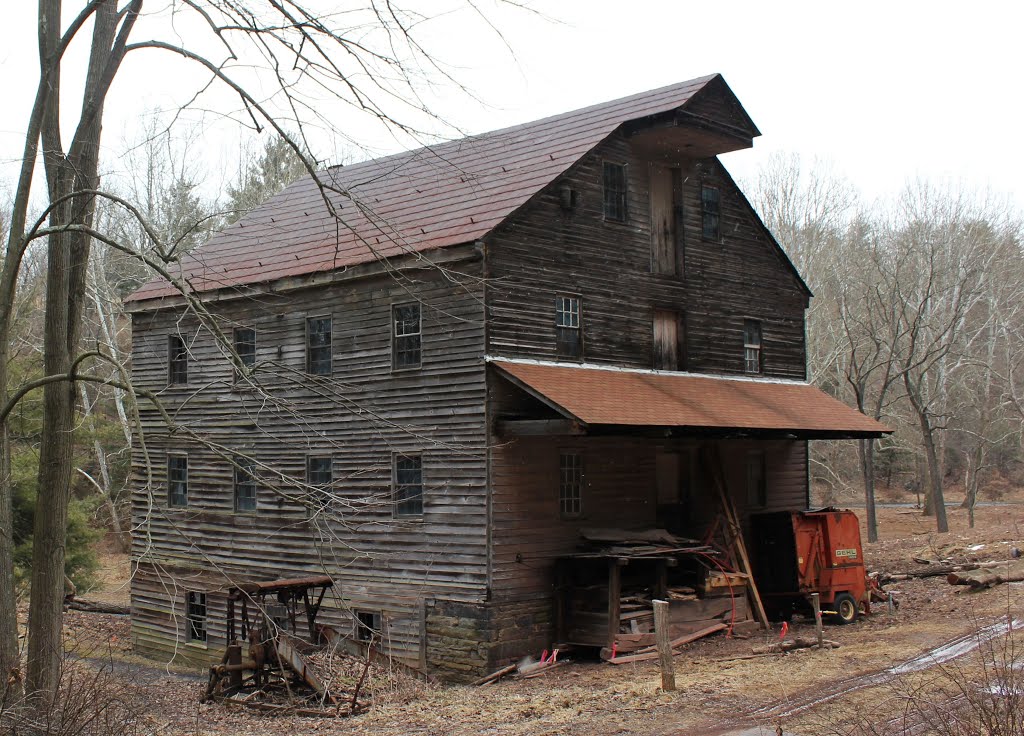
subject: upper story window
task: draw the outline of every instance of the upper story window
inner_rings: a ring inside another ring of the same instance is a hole
[[[309,499],[308,508],[313,509],[322,508],[328,504],[330,499],[330,490],[333,483],[333,465],[332,456],[307,456],[306,461],[306,483],[309,488]]]
[[[559,456],[559,508],[561,517],[575,517],[580,515],[582,510],[583,469],[582,458],[578,452],[562,452]]]
[[[256,333],[255,329],[249,328],[235,328],[233,332],[233,349],[241,365],[245,368],[247,372],[251,371],[256,361]],[[243,376],[236,368],[235,375],[236,380],[241,379]]]
[[[183,384],[187,383],[188,377],[188,349],[183,339],[178,335],[170,335],[168,339],[168,384],[172,385],[177,384]]]
[[[207,639],[207,597],[205,592],[187,592],[187,607],[188,641],[205,643]]]
[[[763,361],[762,346],[762,333],[760,320],[744,320],[744,369],[746,373],[757,374],[762,372]]]
[[[332,371],[332,317],[311,317],[306,320],[306,372],[313,375],[330,375]]]
[[[627,220],[627,188],[626,165],[605,161],[603,165],[603,211],[605,219],[614,221],[623,222]]]
[[[181,454],[168,454],[167,459],[167,502],[169,507],[186,507],[188,503],[188,457]]]
[[[257,492],[255,474],[255,463],[251,458],[235,458],[233,471],[234,503],[236,511],[255,511],[257,507]]]
[[[392,347],[393,369],[397,370],[421,367],[421,308],[419,304],[406,304],[404,305],[394,305],[392,309]]]
[[[720,189],[710,186],[702,186],[701,191],[702,235],[703,239],[717,241],[721,239],[720,196]]]
[[[395,455],[393,462],[393,484],[394,512],[396,517],[418,517],[423,515],[423,490],[422,455]]]
[[[579,297],[571,296],[557,296],[555,301],[556,313],[555,317],[556,335],[556,351],[559,356],[582,359],[583,351],[581,304]]]

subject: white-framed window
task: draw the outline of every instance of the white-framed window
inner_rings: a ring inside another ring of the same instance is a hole
[[[392,344],[393,370],[400,370],[420,367],[422,358],[422,317],[420,303],[396,305],[392,307]]]
[[[744,371],[749,374],[761,374],[763,365],[762,336],[761,321],[748,319],[744,321]]]

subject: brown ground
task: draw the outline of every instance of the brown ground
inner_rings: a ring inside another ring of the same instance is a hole
[[[901,605],[894,615],[881,610],[850,627],[829,626],[825,636],[840,642],[841,648],[829,651],[800,651],[781,656],[729,661],[730,657],[749,654],[751,645],[777,639],[779,631],[757,633],[751,640],[725,639],[721,634],[690,645],[675,659],[677,692],[662,693],[656,662],[617,666],[593,662],[574,662],[529,681],[511,679],[481,688],[429,686],[391,678],[370,686],[376,706],[366,715],[346,720],[267,717],[197,703],[205,683],[167,672],[157,663],[145,662],[131,655],[128,622],[122,617],[69,613],[68,637],[88,643],[94,657],[114,659],[117,677],[137,689],[146,720],[161,734],[287,734],[304,733],[405,735],[410,734],[487,734],[517,736],[540,734],[718,734],[759,721],[754,711],[831,687],[852,677],[877,672],[1011,612],[1019,616],[1024,612],[1024,584],[1010,584],[973,594],[949,585],[940,577],[889,584]],[[880,542],[864,546],[869,568],[894,573],[921,567],[911,559],[1006,560],[1011,547],[1024,547],[1024,504],[979,507],[976,529],[967,529],[965,511],[950,509],[950,534],[932,533],[934,522],[909,509],[880,508]],[[865,701],[876,708],[881,694],[864,688],[820,708],[807,710],[782,724],[798,733],[826,733],[822,723],[849,705]],[[101,588],[86,597],[124,601],[128,564],[123,556],[107,554]],[[814,629],[806,620],[795,619],[790,632],[800,635]],[[771,715],[759,717],[765,726],[775,726]]]

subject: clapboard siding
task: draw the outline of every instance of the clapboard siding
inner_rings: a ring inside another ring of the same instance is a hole
[[[464,277],[455,283],[436,270],[412,271],[261,298],[216,303],[216,322],[229,339],[233,325],[257,330],[256,386],[235,385],[234,370],[220,341],[191,315],[168,309],[134,315],[133,378],[139,389],[156,393],[177,426],[169,433],[162,415],[144,400],[141,406],[144,443],[134,447],[134,554],[142,571],[132,589],[136,639],[141,649],[166,654],[180,649],[196,659],[204,651],[194,644],[182,649],[181,616],[167,613],[184,604],[184,589],[209,590],[214,601],[227,586],[241,580],[282,578],[325,571],[337,579],[336,592],[323,616],[351,629],[349,609],[381,611],[387,624],[385,641],[392,654],[419,663],[425,599],[482,602],[487,590],[487,499],[483,312],[478,261],[459,266]],[[415,300],[422,304],[422,368],[409,371],[391,371],[391,305]],[[391,481],[393,452],[422,454],[425,508],[421,519],[394,519]],[[313,377],[305,374],[305,318],[331,315],[333,374]],[[234,512],[232,456],[241,452],[257,462],[257,511]],[[325,511],[305,484],[305,462],[308,455],[332,455],[334,482],[331,504]],[[167,508],[166,453],[181,452],[188,456],[188,508]],[[172,333],[181,335],[190,349],[188,385],[167,386],[167,340]],[[222,632],[223,610],[211,606],[211,655]]]
[[[507,357],[556,359],[554,315],[555,295],[580,295],[582,302],[585,361],[642,368],[652,367],[654,310],[669,309],[685,312],[688,370],[736,374],[743,371],[743,319],[761,319],[764,338],[764,372],[771,376],[805,378],[803,314],[807,303],[807,293],[718,159],[659,161],[655,164],[680,168],[679,236],[682,240],[684,274],[676,275],[651,274],[650,163],[633,152],[628,139],[616,134],[582,159],[561,178],[545,188],[487,239],[489,332],[488,352]],[[604,221],[602,210],[602,167],[605,160],[627,164],[629,219],[624,223]],[[703,182],[721,191],[721,243],[702,240],[700,197]],[[575,204],[569,209],[563,208],[564,187],[575,191]]]

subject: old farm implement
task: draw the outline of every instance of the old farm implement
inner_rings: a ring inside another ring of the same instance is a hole
[[[329,576],[310,577],[243,584],[227,590],[227,645],[220,663],[211,667],[209,681],[204,700],[215,699],[271,712],[279,711],[309,715],[348,715],[358,711],[358,685],[353,693],[334,692],[312,664],[310,657],[323,649],[317,645],[325,628],[315,622],[327,590],[334,584]]]

